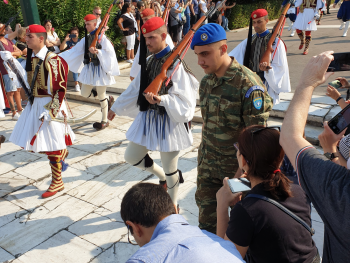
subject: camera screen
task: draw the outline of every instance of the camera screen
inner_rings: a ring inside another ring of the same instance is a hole
[[[337,134],[338,134],[346,128],[350,123],[350,108],[349,108],[343,112],[338,113],[334,118],[329,124],[330,128]]]

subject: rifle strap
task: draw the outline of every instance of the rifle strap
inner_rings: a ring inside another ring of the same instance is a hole
[[[43,61],[41,58],[35,68],[31,84],[31,91],[33,95],[34,88],[38,73],[43,62]],[[46,55],[45,57],[45,59],[47,55],[50,51],[48,50]]]
[[[89,46],[88,33],[86,27],[85,28],[85,45],[84,58],[84,62],[85,66],[87,63],[88,65],[90,61],[89,52]]]

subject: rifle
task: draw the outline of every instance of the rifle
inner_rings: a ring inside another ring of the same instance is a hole
[[[271,69],[270,64],[272,61],[271,56],[274,51],[273,46],[273,44],[278,35],[280,37],[282,34],[283,28],[286,18],[286,14],[291,4],[295,0],[290,0],[285,6],[283,11],[275,25],[273,29],[273,32],[271,37],[267,44],[267,48],[260,61],[260,63],[262,63],[266,62],[268,66],[268,69]],[[280,38],[276,46],[276,51],[279,44],[280,40]]]
[[[172,0],[168,0],[168,1],[165,8],[163,13],[162,18],[165,24],[167,25],[167,21],[169,9],[170,1]]]
[[[167,79],[167,73],[168,69],[172,66],[175,61],[180,58],[184,50],[188,47],[192,40],[194,34],[206,19],[211,17],[215,12],[216,10],[221,8],[227,0],[225,0],[220,3],[220,5],[216,7],[212,6],[205,15],[200,18],[192,27],[182,40],[176,47],[176,48],[172,50],[172,53],[167,59],[162,66],[161,71],[145,90],[143,94],[150,92],[157,95],[162,86],[163,82]]]
[[[0,34],[1,34],[5,31],[6,27],[12,23],[19,14],[19,11],[17,14],[12,17],[10,17],[6,24],[0,29]]]
[[[113,6],[117,4],[117,0],[114,0],[113,2],[107,11],[107,12],[104,17],[98,29],[96,30],[95,37],[90,46],[90,48],[94,47],[95,48],[97,43],[99,39],[99,35],[103,27],[104,28],[106,26],[110,17],[110,13],[113,7]],[[104,30],[101,35],[101,40],[104,33]]]

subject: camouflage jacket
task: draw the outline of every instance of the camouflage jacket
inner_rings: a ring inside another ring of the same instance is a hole
[[[199,90],[201,111],[204,123],[202,134],[202,142],[201,149],[205,148],[210,151],[214,151],[219,154],[228,155],[235,154],[235,149],[233,145],[237,141],[240,131],[245,127],[256,124],[265,125],[269,116],[269,112],[273,106],[272,98],[268,95],[267,90],[258,75],[247,68],[241,65],[233,58],[232,64],[223,77],[217,78],[215,74],[206,75],[201,81]]]

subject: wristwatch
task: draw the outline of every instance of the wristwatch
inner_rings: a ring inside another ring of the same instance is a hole
[[[337,158],[339,157],[334,154],[336,153],[332,153],[326,152],[328,153],[324,153],[324,156],[330,160],[332,160],[336,158]]]

